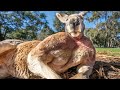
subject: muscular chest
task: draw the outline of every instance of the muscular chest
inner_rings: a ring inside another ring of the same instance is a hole
[[[72,67],[78,65],[82,63],[86,63],[86,62],[90,63],[89,62],[93,57],[94,53],[95,53],[93,48],[89,47],[90,46],[85,43],[79,42],[79,41],[74,44],[76,44],[74,48],[75,49],[70,50],[72,49],[64,50],[57,50],[53,52],[52,53],[52,54],[55,58],[54,59],[50,65],[50,67],[51,67],[57,72],[63,72]]]
[[[89,47],[90,46],[86,44],[88,43],[84,43],[77,41],[76,42],[76,46],[77,44],[76,50],[75,48],[72,54],[71,61],[72,59],[73,64],[76,63],[74,64],[79,63],[86,62],[86,61],[91,59],[93,57],[94,53],[95,53],[93,48]]]
[[[54,57],[52,61],[53,64],[56,65],[61,65],[61,66],[67,63],[72,54],[72,50],[67,49],[65,50],[57,50],[50,52],[52,56],[53,54]]]

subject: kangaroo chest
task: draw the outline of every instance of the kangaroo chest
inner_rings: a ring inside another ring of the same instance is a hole
[[[71,56],[72,54],[72,50],[57,50],[50,53],[54,56],[54,57],[51,63],[55,65],[61,66],[66,64]]]
[[[85,62],[89,62],[89,58],[93,56],[91,55],[92,49],[83,44],[80,43],[82,42],[76,42],[76,47],[73,49],[61,50],[57,50],[53,52],[50,53],[53,55],[54,55],[54,59],[52,61],[49,65],[52,69],[59,73],[63,72],[72,67],[80,64],[81,63]]]

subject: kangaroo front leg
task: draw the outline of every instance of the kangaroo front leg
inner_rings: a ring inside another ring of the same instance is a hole
[[[83,66],[79,65],[78,68],[78,74],[77,74],[70,78],[71,79],[89,79],[89,77],[92,72],[93,66],[85,65],[81,65]]]
[[[31,53],[29,53],[27,61],[28,63],[28,67],[30,71],[36,75],[40,76],[47,79],[61,79],[61,77],[54,71],[46,64],[42,61],[40,57],[36,57],[31,55]]]

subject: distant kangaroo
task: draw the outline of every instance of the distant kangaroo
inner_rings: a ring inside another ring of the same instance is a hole
[[[0,49],[10,47],[12,47],[7,50],[2,51],[2,53],[0,53],[0,78],[3,78],[9,75],[19,78],[29,79],[32,74],[39,76],[43,78],[50,79],[63,79],[60,77],[60,73],[62,73],[66,71],[70,68],[76,66],[78,66],[77,70],[78,72],[77,74],[70,78],[68,79],[88,79],[90,74],[91,74],[95,60],[96,52],[91,40],[84,36],[84,32],[85,26],[83,22],[83,16],[84,16],[86,12],[81,12],[78,14],[70,14],[72,15],[62,14],[56,13],[57,18],[63,23],[65,23],[65,32],[60,32],[49,36],[42,41],[30,41],[22,43],[16,46],[9,44],[8,46],[4,46],[0,47]]]

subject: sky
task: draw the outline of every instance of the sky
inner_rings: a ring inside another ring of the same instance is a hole
[[[53,21],[55,17],[55,15],[57,11],[41,11],[41,13],[45,13],[47,17],[46,19],[48,20],[49,24],[50,27],[54,30],[55,30],[53,26]],[[86,28],[94,28],[96,26],[92,23],[88,23],[90,22],[85,21],[85,24]]]
[[[49,25],[54,31],[53,23],[53,19],[54,21],[56,11],[41,11],[41,13],[45,13],[47,17],[48,18],[46,18],[49,23]]]

